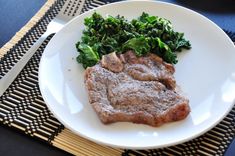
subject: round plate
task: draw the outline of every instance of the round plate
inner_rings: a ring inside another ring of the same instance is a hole
[[[194,138],[206,132],[222,120],[232,107],[235,97],[235,49],[233,43],[223,31],[212,22],[203,16],[191,10],[175,5],[161,2],[151,1],[125,1],[106,5],[87,12],[75,18],[71,21],[60,31],[55,35],[49,43],[44,52],[40,63],[39,76],[39,83],[41,92],[46,103],[49,108],[59,121],[60,121],[68,128],[77,134],[93,141],[103,144],[116,147],[138,149],[163,147],[181,143]],[[160,127],[151,127],[146,125],[121,122],[108,125],[103,125],[89,103],[87,93],[84,83],[84,70],[82,66],[75,61],[78,54],[75,47],[75,43],[80,40],[84,27],[83,22],[84,18],[90,16],[95,11],[105,16],[107,14],[115,16],[119,14],[124,16],[128,19],[132,19],[141,15],[143,11],[148,13],[169,19],[172,23],[176,31],[184,32],[187,39],[189,39],[192,45],[192,49],[183,51],[178,55],[179,61],[176,67],[175,77],[177,82],[190,100],[191,114],[184,120],[166,124]]]

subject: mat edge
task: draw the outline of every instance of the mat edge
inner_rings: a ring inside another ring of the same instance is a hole
[[[39,21],[50,8],[55,2],[57,0],[47,0],[47,1],[40,9],[26,24],[17,32],[15,34],[10,40],[1,47],[0,52],[0,58],[4,56],[13,46],[18,43],[29,30]]]
[[[98,155],[107,156],[111,155],[115,156],[122,155],[122,153],[125,151],[122,149],[114,148],[106,146],[100,145],[84,138],[77,135],[68,129],[66,128],[60,132],[52,141],[52,145],[56,147],[64,150],[75,155],[81,154],[83,149],[84,150],[85,150],[84,152],[89,155],[91,155],[91,154],[95,156]],[[66,142],[61,142],[61,140],[66,140]],[[88,150],[90,149],[91,151],[89,152]],[[86,145],[90,144],[89,145],[89,146]]]

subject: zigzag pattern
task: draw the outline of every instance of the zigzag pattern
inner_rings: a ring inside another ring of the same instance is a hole
[[[38,67],[40,58],[45,47],[53,35],[50,35],[47,39],[39,48],[16,79],[0,99],[0,122],[9,126],[17,128],[34,137],[39,138],[50,143],[58,133],[59,133],[65,128],[49,111],[40,93],[38,85]],[[166,148],[149,150],[125,150],[123,155],[177,155],[223,155],[228,145],[235,136],[235,105],[231,111],[223,121],[207,133],[193,140],[186,143]],[[4,76],[18,60],[22,57],[24,53],[46,29],[46,25],[53,19],[66,1],[60,0],[55,3],[55,4],[41,20],[24,36],[20,42],[3,57],[0,61],[0,78]],[[82,12],[84,12],[91,9],[114,1],[96,0],[86,0]],[[75,15],[79,5],[80,0],[74,0],[76,1],[69,0],[70,5],[64,13],[67,14]]]

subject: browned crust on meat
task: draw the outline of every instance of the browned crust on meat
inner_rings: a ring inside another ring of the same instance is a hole
[[[166,70],[170,77],[171,78],[162,78],[165,82],[161,82],[161,79],[141,78],[136,77],[132,75],[128,72],[126,64],[144,64],[145,59],[136,57],[130,52],[123,55],[119,56],[120,60],[124,63],[123,69],[119,73],[113,72],[107,69],[103,68],[101,64],[98,64],[92,67],[86,69],[85,74],[85,82],[88,92],[89,101],[92,106],[99,117],[99,118],[104,124],[108,124],[118,122],[130,122],[142,124],[145,124],[156,127],[168,122],[178,121],[186,118],[190,111],[189,100],[180,94],[176,88],[174,77],[170,74],[174,74],[174,67],[162,61],[162,59],[156,56],[151,54],[147,57],[156,62],[165,66],[160,70]],[[170,87],[165,84],[172,83],[175,84]],[[139,97],[139,95],[146,95],[146,97]],[[172,79],[173,82],[167,82],[167,81]],[[140,87],[140,91],[138,91],[138,84]],[[123,91],[125,95],[119,94]],[[145,85],[149,88],[144,89]],[[121,84],[127,81],[127,84]],[[134,82],[133,86],[130,85]],[[154,95],[152,96],[151,90]],[[145,73],[144,71],[141,72]]]
[[[102,57],[101,64],[102,67],[107,69],[113,72],[121,72],[123,69],[123,65],[122,61],[118,58],[115,52],[111,53],[107,55],[103,55]]]
[[[187,102],[187,101],[184,103],[182,103],[174,106],[170,109],[162,114],[158,115],[156,114],[155,116],[151,114],[149,114],[143,111],[136,112],[132,114],[128,114],[123,112],[112,112],[114,113],[104,110],[102,110],[99,103],[94,103],[93,106],[97,114],[101,120],[104,124],[108,124],[118,122],[131,122],[141,124],[146,124],[155,127],[157,127],[169,122],[178,121],[186,118],[188,115],[190,111],[190,108]]]
[[[126,53],[122,54],[121,53],[120,59],[122,62],[127,63],[133,65],[133,68],[131,68],[131,72],[128,73],[135,77],[133,78],[143,81],[159,81],[166,85],[168,88],[172,89],[176,87],[176,82],[173,76],[175,69],[173,65],[165,62],[161,58],[154,54],[150,53],[145,57],[138,57],[135,55],[134,55],[133,51],[127,51]],[[146,68],[153,71],[153,74],[148,76],[144,76],[146,75],[144,71],[143,70],[138,72],[138,65],[142,65],[143,63],[144,65],[149,68]],[[134,67],[135,64],[137,64],[137,67]],[[163,71],[164,71],[164,73],[160,72]],[[151,63],[155,62],[154,63],[154,64]],[[133,73],[134,71],[134,75]]]

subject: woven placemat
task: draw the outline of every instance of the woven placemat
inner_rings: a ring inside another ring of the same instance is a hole
[[[161,149],[143,150],[136,150],[120,149],[99,145],[83,138],[75,134],[63,126],[51,113],[48,109],[40,93],[38,83],[38,67],[41,56],[46,45],[53,36],[53,34],[46,39],[8,89],[0,98],[0,123],[22,131],[28,135],[41,140],[51,145],[59,148],[76,155],[223,155],[229,144],[234,137],[235,133],[235,106],[231,111],[224,119],[224,120],[211,130],[203,135],[191,141],[178,145]],[[29,23],[16,34],[0,51],[1,62],[0,63],[0,75],[2,78],[23,55],[26,50],[35,42],[46,29],[46,25],[53,19],[64,4],[63,0],[56,1],[52,0],[49,0],[43,7],[32,19]],[[105,4],[112,1],[92,0],[86,0],[83,11]]]

